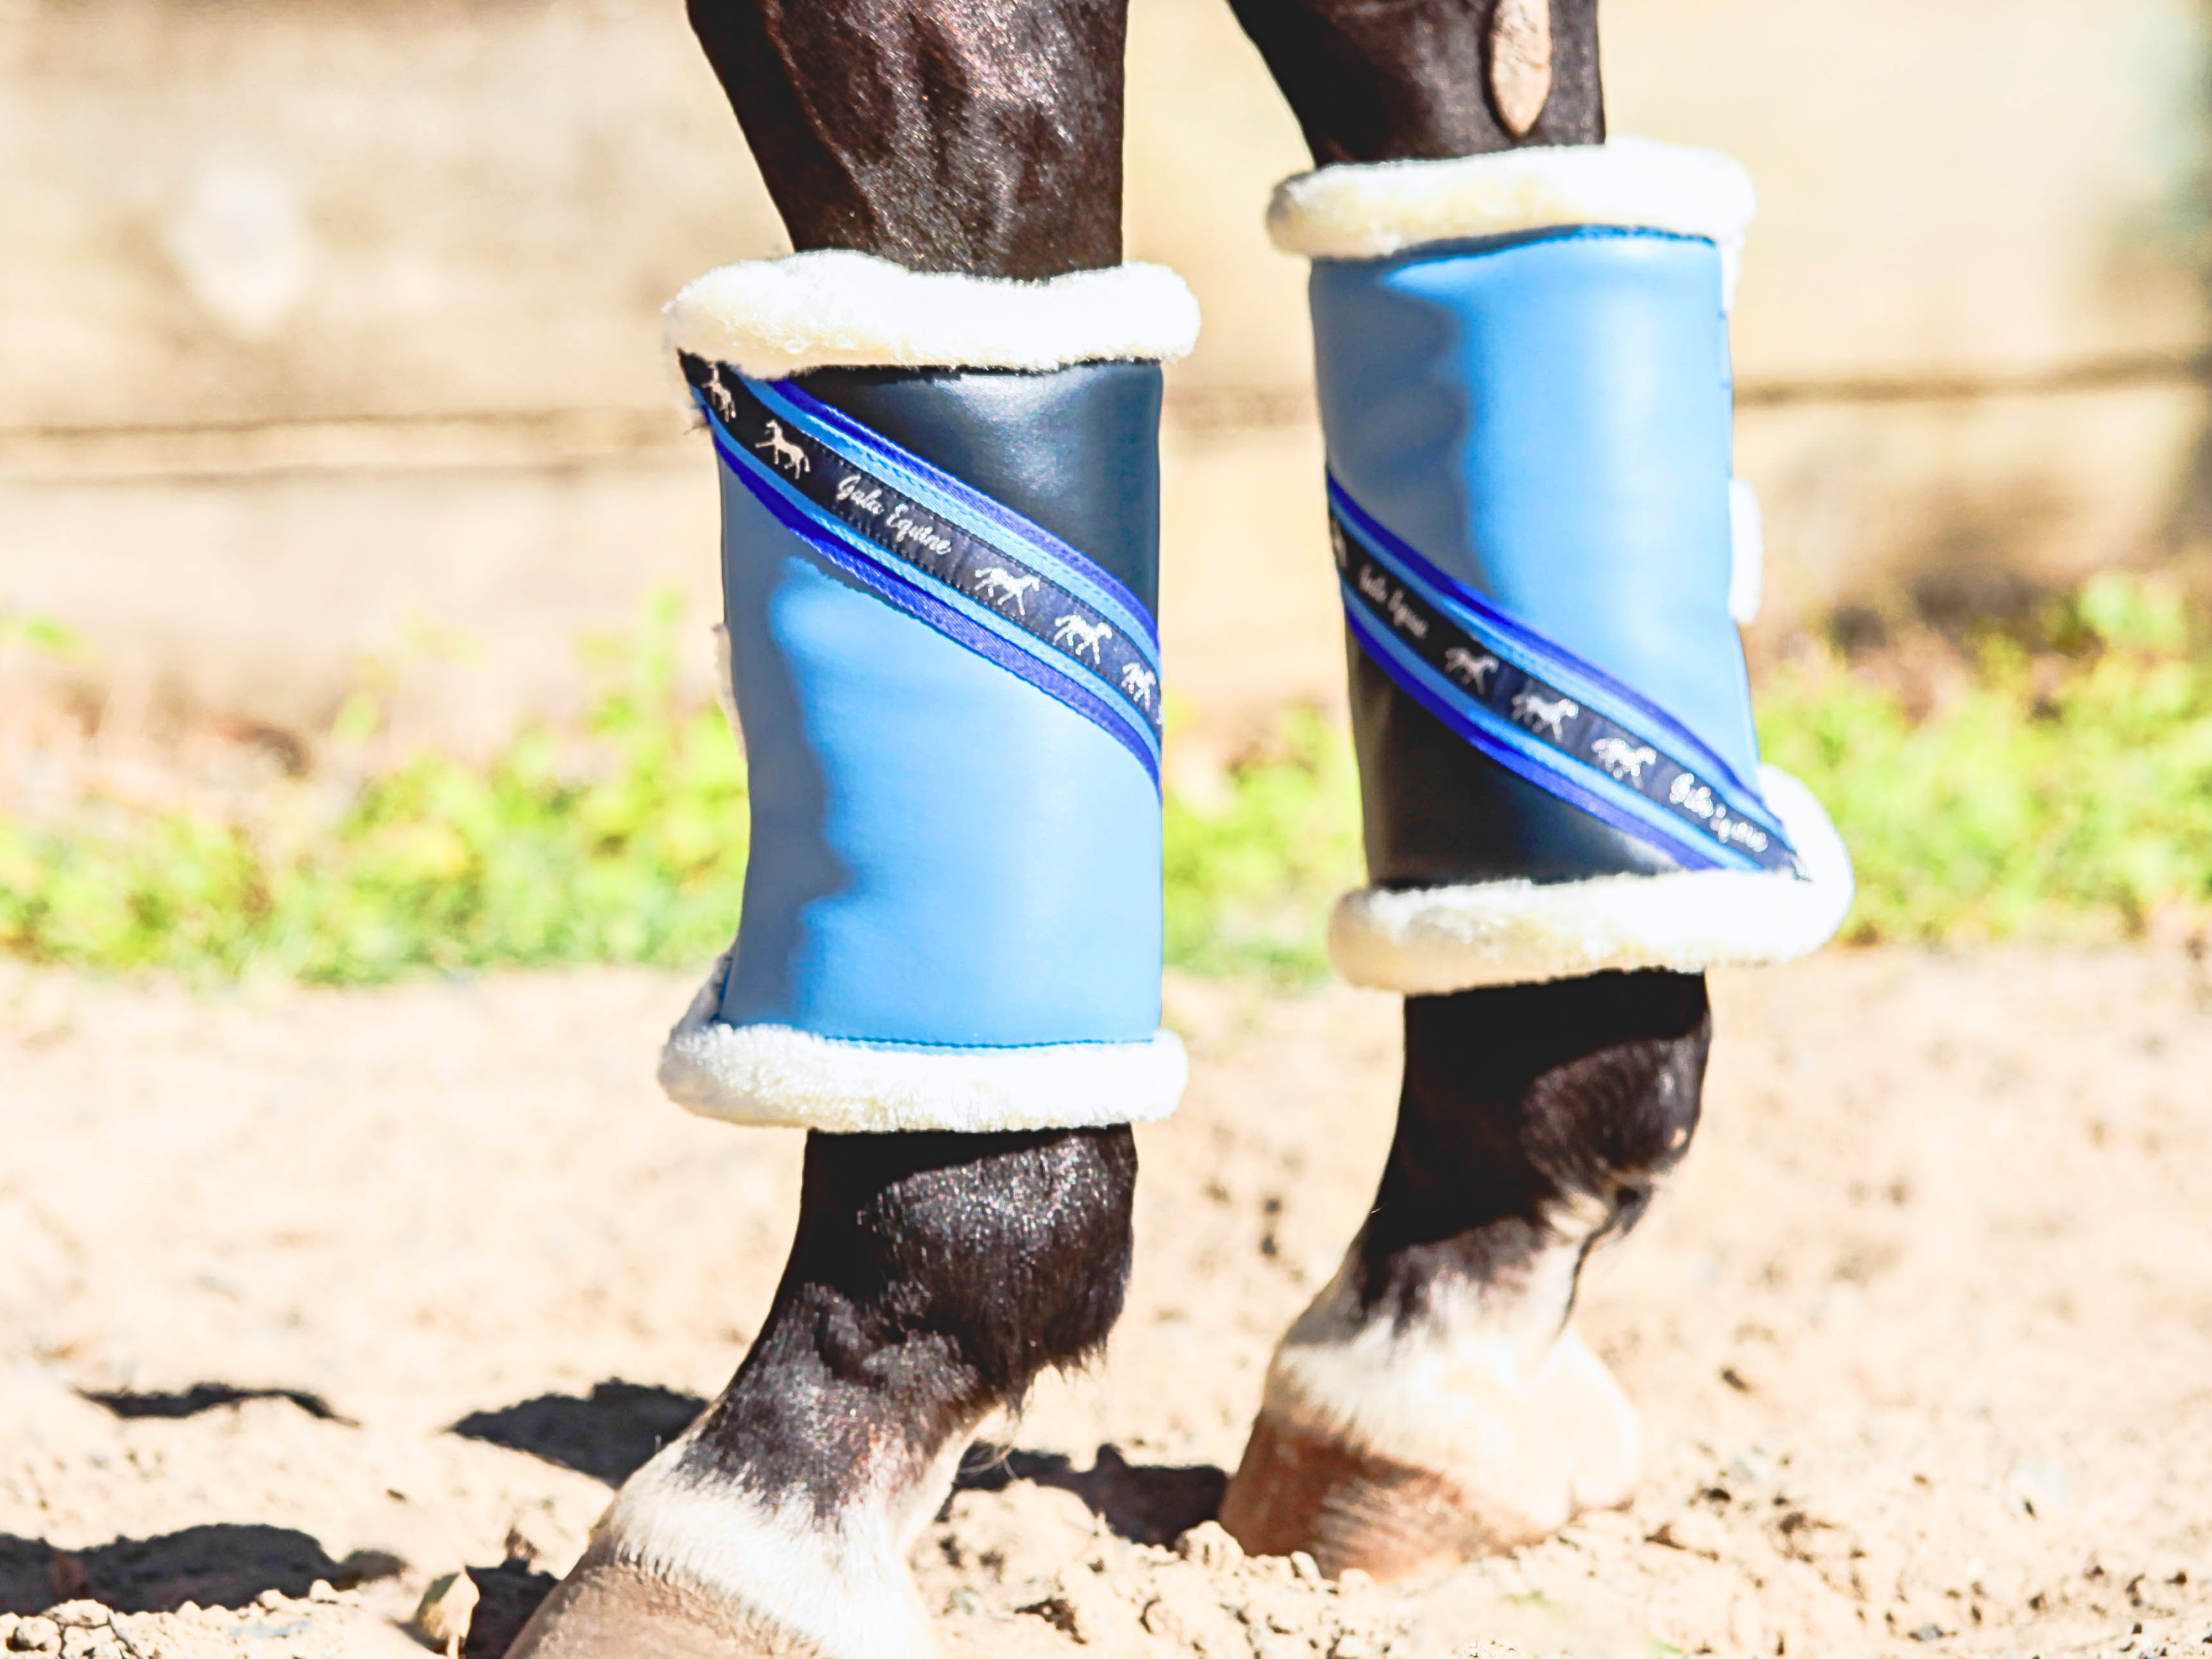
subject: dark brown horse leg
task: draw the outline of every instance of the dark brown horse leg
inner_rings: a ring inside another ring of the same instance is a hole
[[[1372,0],[1230,0],[1243,28],[1258,47],[1297,118],[1316,164],[1457,158],[1526,146],[1586,145],[1604,143],[1606,129],[1600,70],[1596,0],[1411,0],[1411,3],[1377,4]],[[1540,63],[1534,62],[1523,43],[1532,33],[1541,37]]]
[[[1694,1133],[1711,1025],[1701,977],[1646,972],[1407,1000],[1405,1075],[1397,1131],[1371,1213],[1334,1279],[1284,1338],[1271,1364],[1262,1410],[1223,1509],[1223,1522],[1254,1553],[1310,1552],[1332,1574],[1352,1566],[1391,1579],[1531,1541],[1559,1528],[1577,1510],[1623,1502],[1638,1472],[1641,1442],[1636,1413],[1570,1322],[1578,1276],[1590,1249],[1631,1230]]]
[[[518,1659],[730,1659],[789,1655],[905,1659],[930,1652],[927,1621],[904,1567],[905,1551],[942,1502],[968,1438],[992,1408],[1017,1400],[1042,1370],[1078,1362],[1101,1345],[1119,1312],[1129,1258],[1135,1152],[1127,1128],[1015,1134],[812,1135],[808,1148],[799,1225],[786,1273],[763,1330],[731,1384],[697,1423],[628,1482],[596,1530],[591,1548],[519,1640]]]
[[[1399,1129],[1371,1214],[1337,1275],[1279,1346],[1249,1448],[1224,1505],[1224,1522],[1255,1551],[1309,1550],[1331,1571],[1354,1566],[1389,1577],[1522,1544],[1556,1528],[1577,1508],[1622,1501],[1638,1467],[1636,1413],[1570,1322],[1580,1267],[1595,1243],[1627,1231],[1694,1131],[1710,1024],[1701,976],[1647,971],[1408,998]],[[1528,147],[1596,145],[1606,138],[1595,0],[1232,0],[1296,112],[1317,164],[1443,161]],[[1356,649],[1353,695],[1390,715],[1407,799],[1369,778],[1370,857],[1395,837],[1422,881],[1469,880],[1484,866],[1483,822],[1498,793],[1475,751],[1411,703]]]
[[[1103,1342],[1120,1310],[1128,1264],[1135,1153],[1127,1126],[1000,1133],[810,1133],[800,1218],[781,1286],[759,1337],[720,1400],[620,1492],[585,1556],[514,1650],[526,1659],[736,1659],[790,1654],[834,1659],[918,1659],[932,1644],[903,1561],[906,1547],[942,1501],[962,1450],[985,1415],[1018,1398],[1044,1368],[1079,1363]],[[691,0],[690,15],[799,250],[854,249],[916,270],[1033,281],[1120,261],[1123,0]],[[863,368],[814,391],[862,416],[919,422],[921,448],[945,404],[932,387]],[[1127,569],[1122,580],[1145,589],[1150,572]],[[990,386],[966,390],[992,408]]]
[[[1121,259],[1121,151],[1127,0],[690,0],[691,25],[722,83],[796,249],[848,248],[876,254],[912,269],[1031,279],[1115,264]]]

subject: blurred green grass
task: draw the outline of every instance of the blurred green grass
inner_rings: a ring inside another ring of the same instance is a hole
[[[205,981],[269,974],[336,986],[378,982],[409,973],[611,962],[697,967],[726,945],[737,919],[746,848],[744,764],[718,713],[676,696],[673,608],[664,605],[633,637],[590,654],[596,692],[577,730],[525,732],[492,763],[473,767],[429,753],[373,766],[380,708],[363,696],[340,715],[313,775],[258,790],[248,810],[143,806],[91,795],[59,817],[0,818],[0,951],[33,961],[111,971],[161,970]],[[2122,938],[2212,900],[2212,644],[2191,629],[2178,592],[2156,580],[2104,574],[2044,611],[2027,634],[1990,635],[1952,649],[1952,686],[1934,702],[1826,651],[1800,655],[1765,679],[1759,721],[1767,757],[1803,778],[1827,803],[1856,854],[1861,891],[1845,936],[1862,942]],[[1290,711],[1264,742],[1226,767],[1178,765],[1172,722],[1166,818],[1167,958],[1188,971],[1306,981],[1322,972],[1321,935],[1330,901],[1359,874],[1357,789],[1347,738],[1310,712]],[[17,623],[14,644],[50,649],[60,635]]]
[[[1849,940],[1975,943],[2015,938],[2075,942],[2138,936],[2164,915],[2186,918],[2212,900],[2212,642],[2193,628],[2178,586],[2161,580],[2106,573],[2049,605],[2017,631],[1967,640],[1952,667],[1953,685],[1923,714],[1895,684],[1854,672],[1832,655],[1801,660],[1771,676],[1760,689],[1760,736],[1766,759],[1802,777],[1823,799],[1853,852],[1859,895],[1843,935]]]

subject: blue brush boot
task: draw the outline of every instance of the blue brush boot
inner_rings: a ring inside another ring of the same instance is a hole
[[[1187,351],[1196,328],[1195,302],[1170,271],[1137,264],[1033,283],[910,272],[858,253],[820,252],[733,267],[700,280],[671,307],[671,337],[721,460],[726,611],[733,693],[748,757],[753,826],[739,935],[667,1045],[659,1075],[672,1098],[708,1116],[843,1132],[1070,1127],[1158,1119],[1177,1103],[1186,1070],[1180,1043],[1160,1028],[1160,666],[1155,624],[1160,360]]]
[[[1312,257],[1311,300],[1334,538],[1345,602],[1370,886],[1341,902],[1331,926],[1332,957],[1353,981],[1418,994],[1650,967],[1688,971],[1796,957],[1832,936],[1852,898],[1850,863],[1820,806],[1796,780],[1759,763],[1737,617],[1757,586],[1755,504],[1731,477],[1731,388],[1726,312],[1753,201],[1749,179],[1725,156],[1624,139],[1605,146],[1328,168],[1285,184],[1270,216],[1278,246]]]

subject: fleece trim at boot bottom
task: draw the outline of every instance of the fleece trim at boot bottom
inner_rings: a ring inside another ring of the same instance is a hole
[[[1187,1079],[1188,1062],[1181,1039],[1167,1030],[1138,1042],[1048,1044],[1021,1048],[901,1048],[830,1038],[781,1025],[726,1024],[717,1018],[725,963],[720,963],[665,1046],[657,1076],[670,1098],[700,1115],[744,1125],[802,1127],[833,1133],[966,1132],[1085,1127],[1157,1121],[1176,1110]]]
[[[1544,981],[1607,971],[1661,969],[1680,972],[1784,962],[1810,952],[1835,934],[1850,908],[1856,888],[1849,854],[1819,801],[1796,779],[1772,767],[1761,768],[1762,791],[1805,863],[1811,879],[1726,870],[1613,876],[1543,885],[1523,880],[1406,890],[1369,888],[1346,896],[1332,916],[1328,944],[1333,965],[1352,983],[1412,994],[1438,994],[1490,986]]]

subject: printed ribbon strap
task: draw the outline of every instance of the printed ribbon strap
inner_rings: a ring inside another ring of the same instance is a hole
[[[1011,672],[1097,724],[1131,751],[1158,787],[1160,765],[1159,658],[1156,628],[1146,606],[1109,572],[1045,530],[817,399],[791,380],[763,382],[687,356],[684,368],[726,465],[777,519],[828,562],[927,625]]]
[[[1763,872],[1810,878],[1764,799],[1717,755],[1663,710],[1443,573],[1366,514],[1332,476],[1328,480],[1332,537],[1348,623],[1363,649],[1396,684],[1467,741],[1522,778],[1671,855],[1687,867]]]

